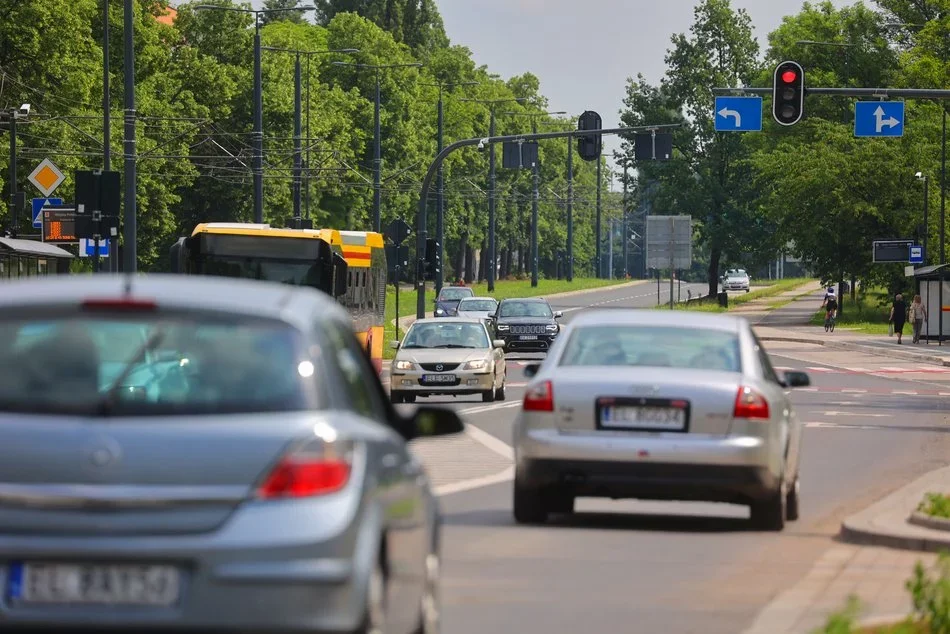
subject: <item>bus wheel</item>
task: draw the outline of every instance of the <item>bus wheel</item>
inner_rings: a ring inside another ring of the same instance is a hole
[[[406,394],[402,397],[405,403],[412,403],[416,402],[416,395],[414,394]]]
[[[399,403],[403,402],[403,396],[398,392],[391,392],[390,397],[391,402],[395,404],[399,404]]]

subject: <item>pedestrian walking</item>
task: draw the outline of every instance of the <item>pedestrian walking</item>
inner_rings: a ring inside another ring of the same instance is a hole
[[[914,296],[910,309],[910,316],[913,328],[913,343],[918,345],[920,338],[923,324],[928,321],[928,315],[926,307],[922,303],[922,297],[918,294]]]
[[[897,293],[891,309],[889,320],[893,325],[894,331],[897,335],[898,340],[898,344],[902,344],[902,331],[907,319],[908,312],[908,308],[902,294]]]

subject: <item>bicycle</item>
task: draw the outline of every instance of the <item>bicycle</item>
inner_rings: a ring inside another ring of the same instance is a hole
[[[833,332],[835,328],[836,318],[836,311],[827,311],[825,321],[824,328],[825,326],[825,332]]]

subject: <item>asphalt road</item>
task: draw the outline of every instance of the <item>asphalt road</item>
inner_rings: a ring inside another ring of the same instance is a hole
[[[575,516],[541,527],[516,526],[512,518],[510,481],[441,497],[444,515],[443,580],[444,631],[448,634],[496,632],[556,633],[603,632],[737,633],[750,625],[759,611],[782,590],[795,584],[833,542],[842,518],[943,462],[950,451],[946,399],[938,395],[941,388],[950,392],[950,373],[932,374],[929,367],[807,345],[774,343],[768,346],[776,367],[803,369],[812,375],[813,388],[792,393],[794,404],[806,426],[802,470],[802,517],[780,534],[753,532],[746,524],[746,507],[714,504],[579,500]],[[522,365],[512,362],[509,368],[508,401],[479,407],[478,401],[455,405],[467,410],[466,422],[510,445],[511,424],[523,391]],[[588,306],[643,307],[656,306],[656,285],[578,295],[553,301],[552,308],[565,311],[565,322]]]

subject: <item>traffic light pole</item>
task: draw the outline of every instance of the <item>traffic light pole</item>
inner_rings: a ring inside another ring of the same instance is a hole
[[[617,135],[678,128],[682,123],[648,126],[564,131],[483,138],[470,138],[457,141],[445,147],[435,158],[430,165],[423,180],[417,205],[416,234],[417,254],[425,253],[427,234],[427,206],[428,196],[440,168],[447,156],[464,147],[512,142],[536,141],[551,139],[588,137],[594,135]],[[418,272],[424,270],[421,266],[417,266],[417,319],[425,318],[425,285]],[[537,193],[537,176],[535,189]]]
[[[444,252],[444,172],[441,166],[438,172],[436,222],[436,230],[438,245],[439,256],[440,262],[443,258]],[[437,154],[441,152],[443,147],[444,110],[442,94],[442,88],[440,85],[440,92],[438,104],[437,131]],[[444,282],[444,274],[440,266],[440,271],[437,273],[435,281],[435,290],[437,296],[441,290]]]

